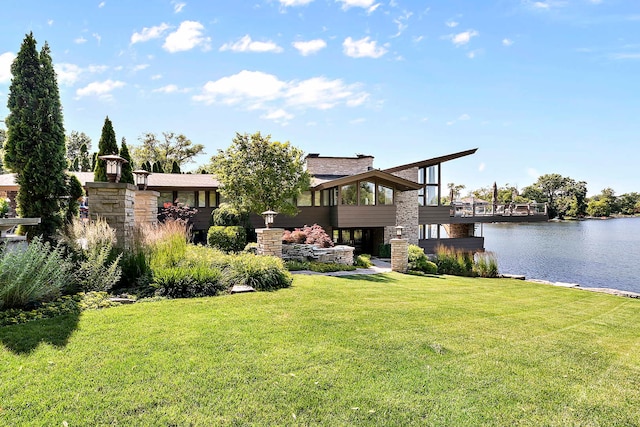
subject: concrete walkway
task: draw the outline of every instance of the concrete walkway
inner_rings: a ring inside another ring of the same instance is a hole
[[[358,268],[352,271],[343,271],[320,273],[322,272],[314,272],[309,270],[291,271],[292,274],[318,275],[331,276],[367,275],[385,273],[391,272],[391,265],[389,261],[375,258],[372,258],[371,261],[373,265],[368,268]]]

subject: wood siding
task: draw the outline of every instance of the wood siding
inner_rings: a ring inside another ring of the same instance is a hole
[[[450,210],[450,206],[419,206],[419,224],[447,224],[451,222]]]
[[[427,254],[431,254],[435,253],[435,249],[439,245],[450,247],[463,251],[478,252],[484,252],[484,237],[469,237],[467,238],[432,239],[423,239],[419,240],[419,245]]]
[[[460,224],[483,223],[518,222],[544,222],[548,220],[547,215],[515,215],[511,216],[495,215],[483,215],[462,217],[460,216],[451,216],[451,208],[448,206],[423,206],[419,207],[419,224]]]
[[[354,227],[361,228],[392,226],[396,225],[396,205],[362,206],[340,205],[331,207],[331,226],[339,228],[352,228]]]
[[[294,216],[289,216],[281,214],[276,216],[274,222],[273,227],[290,229],[297,228],[301,228],[306,225],[318,224],[325,229],[325,231],[329,232],[331,223],[330,220],[330,207],[299,207],[299,213]],[[261,215],[252,214],[250,220],[254,228],[264,228],[264,220]]]

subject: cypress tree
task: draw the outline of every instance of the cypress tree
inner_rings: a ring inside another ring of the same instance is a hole
[[[133,171],[133,167],[131,157],[128,148],[126,144],[126,139],[123,137],[121,142],[120,157],[124,158],[127,162],[122,165],[122,169],[120,181],[122,183],[127,183],[134,184],[134,179],[132,171]]]
[[[91,162],[89,157],[88,148],[86,144],[82,144],[80,148],[80,156],[79,171],[85,172],[93,170],[91,167]]]
[[[114,130],[113,129],[112,123],[107,115],[103,126],[99,144],[98,156],[107,155],[117,155],[119,151]],[[96,157],[96,162],[94,170],[94,182],[107,182],[106,169],[106,162]]]
[[[171,174],[180,174],[181,172],[180,167],[177,162],[178,161],[173,161],[172,166]]]
[[[31,32],[25,38],[18,54],[11,67],[13,76],[8,99],[9,115],[6,120],[8,128],[8,138],[5,145],[5,160],[7,167],[16,173],[16,182],[20,187],[17,197],[18,212],[23,217],[40,217],[42,222],[31,230],[35,235],[41,235],[46,239],[50,239],[62,224],[61,197],[67,194],[65,171],[67,165],[63,119],[58,87],[48,44],[44,45],[39,55],[36,49],[36,41]]]
[[[144,162],[142,166],[142,169],[148,171],[148,172],[152,172],[152,168],[150,162],[148,161],[146,162]]]

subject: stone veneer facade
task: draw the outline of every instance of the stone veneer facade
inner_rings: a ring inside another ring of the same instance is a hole
[[[408,244],[418,245],[419,232],[418,191],[412,190],[413,191],[395,192],[396,217],[397,225],[404,227],[402,237],[408,240]],[[417,182],[418,178],[418,167],[407,169],[393,173],[393,175],[412,181]],[[384,228],[384,241],[388,242],[392,239],[396,239],[396,231],[395,226],[388,226]]]
[[[356,157],[323,157],[313,154],[309,154],[305,159],[307,171],[313,175],[330,175],[341,176],[352,175],[365,172],[373,168],[373,156],[363,155],[359,155]]]
[[[392,271],[404,273],[408,271],[408,251],[409,243],[407,239],[401,239],[395,238],[390,240],[391,248],[391,267]]]
[[[282,236],[285,229],[275,228],[270,229],[264,228],[260,229],[256,229],[257,241],[258,246],[257,250],[257,254],[262,255],[270,255],[282,258],[283,253]]]
[[[134,217],[135,226],[139,226],[145,224],[156,225],[158,222],[157,218],[158,212],[158,208],[157,201],[160,193],[156,191],[139,191],[135,191]]]
[[[135,222],[134,215],[134,208],[136,187],[131,184],[103,182],[90,182],[86,184],[90,203],[90,219],[95,220],[99,217],[105,219],[110,226],[116,230],[117,246],[126,249],[132,246]]]

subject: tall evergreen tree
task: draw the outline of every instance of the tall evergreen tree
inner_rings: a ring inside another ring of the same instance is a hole
[[[135,183],[133,175],[133,167],[131,157],[128,148],[126,144],[126,140],[123,136],[121,143],[120,154],[119,152],[120,157],[124,158],[127,162],[122,165],[122,168],[120,182],[133,184]]]
[[[48,44],[44,45],[39,54],[36,49],[36,41],[31,32],[25,37],[20,50],[11,67],[13,76],[8,99],[9,115],[6,120],[8,131],[8,138],[5,145],[5,162],[7,167],[16,174],[16,182],[20,187],[17,197],[18,213],[24,217],[41,217],[41,223],[29,231],[36,235],[40,235],[49,240],[62,223],[61,206],[60,200],[67,192],[65,170],[67,166],[65,155],[65,140],[62,111],[58,87]]]
[[[109,155],[117,155],[119,151],[115,133],[113,129],[112,121],[106,116],[99,142],[99,147],[98,156]],[[94,171],[94,182],[107,182],[106,167],[106,162],[96,157],[96,161]]]
[[[172,166],[171,173],[174,174],[180,174],[181,172],[180,166],[179,165],[177,161],[173,161]]]
[[[89,148],[86,144],[82,144],[80,148],[80,154],[79,159],[80,157],[79,167],[78,171],[87,172],[93,170],[91,166],[91,161],[89,153]]]

